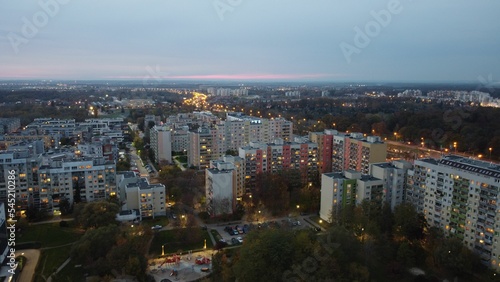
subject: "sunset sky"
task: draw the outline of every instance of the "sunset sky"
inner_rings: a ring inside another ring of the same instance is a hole
[[[500,81],[500,21],[498,17],[500,1],[485,1],[444,0],[436,1],[414,0],[388,1],[302,0],[205,0],[158,0],[142,1],[120,0],[46,0],[34,1],[0,0],[0,79],[134,79],[159,78],[163,79],[226,80],[363,81],[426,81],[475,82],[480,77],[491,77]]]

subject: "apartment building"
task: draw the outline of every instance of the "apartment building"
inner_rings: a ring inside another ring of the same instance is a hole
[[[27,209],[28,205],[34,200],[30,198],[30,194],[38,185],[38,160],[30,154],[28,150],[21,151],[6,151],[0,152],[0,202],[7,202],[8,176],[12,174],[8,173],[13,170],[15,171],[14,176],[16,177],[15,182],[16,205],[21,209]]]
[[[74,152],[61,150],[53,151],[36,156],[26,151],[5,151],[0,153],[0,200],[6,197],[8,175],[10,170],[14,170],[16,178],[16,204],[22,211],[31,206],[37,209],[44,209],[52,211],[57,209],[62,198],[68,199],[70,203],[77,201],[83,202],[104,199],[116,193],[115,164],[102,158],[93,158],[75,157]]]
[[[225,149],[222,143],[217,139],[218,130],[214,128],[202,127],[197,130],[189,132],[188,165],[198,167],[202,169],[208,168],[211,160],[215,160],[223,156]]]
[[[318,168],[321,173],[325,173],[332,172],[332,159],[333,151],[332,153],[333,141],[333,132],[329,130],[325,130],[324,132],[309,132],[309,140],[312,142],[317,144],[318,148]]]
[[[372,163],[385,162],[387,154],[387,144],[381,141],[380,137],[376,136],[366,136],[361,133],[338,133],[333,135],[332,156],[332,171],[339,171],[352,170],[359,171],[364,174],[369,174],[369,165]]]
[[[165,186],[162,184],[150,184],[146,178],[140,178],[136,181],[126,185],[126,205],[125,209],[133,210],[136,209],[140,211],[140,218],[148,218],[158,216],[166,216],[166,197]]]
[[[413,203],[419,211],[423,212],[427,221],[430,226],[440,227],[451,235],[463,241],[464,245],[479,254],[483,262],[490,264],[495,270],[500,270],[500,246],[499,237],[500,207],[498,199],[500,195],[500,165],[456,156],[446,156],[439,160],[431,159],[415,160],[414,169],[408,172],[408,178],[407,201]]]
[[[234,181],[236,172],[232,163],[224,162],[220,162],[215,164],[214,168],[205,169],[206,185],[206,191],[207,211],[212,217],[224,214],[231,214],[235,207],[235,195],[236,185]]]
[[[165,162],[172,163],[172,132],[169,127],[165,126],[155,126],[150,129],[150,146],[153,151],[156,164],[157,163]]]
[[[412,168],[412,164],[406,161],[402,160],[396,160],[396,161],[380,163],[371,164],[370,169],[370,175],[376,178],[382,179],[384,182],[384,189],[382,197],[383,202],[389,205],[393,211],[396,206],[401,204],[405,201],[406,179],[408,170]]]
[[[317,176],[318,168],[318,147],[316,143],[308,142],[299,143],[297,142],[286,142],[279,139],[272,143],[260,143],[252,142],[247,146],[239,148],[239,155],[245,162],[245,168],[246,190],[250,189],[255,186],[255,179],[258,174],[268,171],[274,173],[278,172],[282,170],[293,169],[300,170],[303,182],[310,182]]]
[[[337,214],[341,208],[350,205],[357,205],[366,200],[374,200],[379,201],[382,205],[384,189],[384,180],[368,175],[361,174],[360,172],[349,170],[348,171],[327,173],[322,174],[321,183],[321,195],[320,210],[319,214],[322,219],[332,223],[332,214]]]

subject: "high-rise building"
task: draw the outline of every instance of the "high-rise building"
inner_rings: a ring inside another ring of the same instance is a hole
[[[16,205],[21,209],[27,209],[29,204],[33,204],[34,199],[31,197],[34,190],[38,188],[38,162],[37,158],[31,155],[27,149],[22,151],[6,151],[0,152],[0,202],[7,202],[8,176],[12,174],[8,173],[13,170],[15,171],[14,175],[16,178],[14,184],[15,185]]]
[[[323,173],[332,172],[332,156],[333,136],[330,132],[325,130],[325,132],[310,132],[309,137],[310,141],[316,143],[318,147],[318,168],[322,174]]]
[[[405,201],[406,179],[407,171],[412,168],[412,164],[406,161],[402,160],[396,160],[391,162],[377,163],[370,165],[370,175],[371,175],[384,181],[383,202],[389,205],[393,211],[396,206],[401,204]]]
[[[224,214],[230,214],[232,213],[236,203],[235,198],[236,183],[235,182],[237,173],[233,164],[228,162],[213,162],[214,167],[205,170],[206,182],[207,211],[212,217]]]
[[[333,136],[332,157],[333,155],[332,164],[332,171],[339,171],[352,170],[359,171],[364,174],[368,174],[369,170],[369,166],[371,163],[384,162],[386,161],[387,151],[387,144],[381,141],[380,137],[376,136],[370,136],[366,137],[361,133],[349,133],[351,134],[338,133]]]
[[[165,162],[172,163],[172,132],[169,127],[163,126],[154,126],[150,131],[150,146],[153,151],[156,164],[157,163]]]
[[[215,160],[223,156],[223,154],[225,151],[223,145],[217,138],[218,130],[213,128],[203,127],[195,131],[189,132],[188,164],[191,166],[195,166],[201,169],[208,168],[211,160]]]
[[[5,199],[6,195],[9,171],[14,169],[16,178],[15,184],[16,188],[16,205],[21,209],[26,209],[30,206],[37,209],[45,209],[49,211],[57,210],[61,199],[66,198],[71,204],[75,201],[92,201],[106,198],[111,195],[116,194],[116,188],[115,163],[104,159],[103,157],[95,158],[76,157],[73,151],[66,151],[58,150],[42,154],[38,156],[32,155],[27,151],[8,151],[0,153],[0,200]]]
[[[341,208],[347,205],[357,205],[366,200],[372,200],[379,201],[381,205],[383,200],[384,180],[368,175],[364,175],[359,172],[349,170],[342,172],[335,172],[322,174],[321,185],[321,195],[320,210],[319,214],[322,219],[331,222],[332,218],[332,214],[337,214]]]
[[[450,235],[462,240],[465,246],[479,254],[482,260],[497,270],[500,270],[500,243],[499,239],[500,229],[497,224],[500,220],[500,205],[498,200],[500,196],[500,165],[456,156],[446,156],[439,160],[431,159],[415,160],[414,169],[408,172],[408,178],[407,201],[413,203],[419,211],[423,212],[428,224],[446,230]]]
[[[246,190],[254,188],[256,176],[260,173],[268,171],[274,173],[284,170],[291,169],[295,169],[301,171],[302,182],[311,182],[317,176],[318,170],[317,162],[318,160],[318,149],[316,143],[308,142],[301,143],[295,142],[286,142],[279,139],[272,143],[256,143],[252,142],[247,146],[239,148],[239,156],[245,161],[245,168]]]
[[[146,178],[140,178],[135,182],[133,182],[126,185],[126,209],[138,209],[140,212],[140,217],[145,218],[159,216],[166,216],[166,197],[165,186],[162,184],[150,184]]]

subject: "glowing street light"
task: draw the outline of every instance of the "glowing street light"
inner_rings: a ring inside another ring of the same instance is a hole
[[[492,151],[492,147],[490,147],[489,150],[489,157],[491,160]]]

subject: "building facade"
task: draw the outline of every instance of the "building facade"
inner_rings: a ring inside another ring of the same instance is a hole
[[[153,151],[156,163],[166,162],[168,163],[172,163],[172,132],[169,127],[163,126],[154,126],[150,131],[150,146]]]
[[[500,196],[500,165],[456,156],[446,156],[439,160],[431,159],[415,160],[414,170],[409,171],[407,195],[407,200],[415,205],[418,211],[422,211],[429,225],[441,228],[452,236],[462,240],[465,246],[479,254],[483,262],[490,264],[495,270],[500,270],[500,229],[497,224],[500,220],[500,204],[498,200]]]

